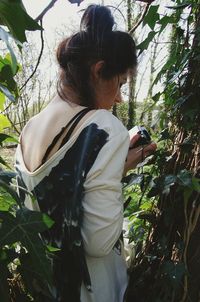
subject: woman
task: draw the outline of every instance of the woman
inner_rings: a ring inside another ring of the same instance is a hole
[[[136,55],[135,44],[131,36],[124,32],[113,31],[114,20],[109,9],[103,6],[91,5],[86,10],[81,20],[81,30],[77,33],[61,42],[57,51],[57,58],[60,68],[60,76],[58,84],[58,94],[46,108],[28,122],[22,133],[16,156],[16,168],[18,172],[18,182],[34,194],[38,203],[32,203],[26,199],[26,204],[29,208],[42,211],[48,214],[55,222],[52,228],[41,235],[46,242],[60,249],[56,254],[53,261],[55,287],[52,291],[55,301],[110,302],[122,302],[127,282],[126,264],[123,255],[123,248],[119,239],[122,231],[123,209],[121,178],[128,170],[135,167],[142,159],[141,147],[129,149],[130,142],[128,132],[121,122],[108,111],[115,103],[121,101],[120,88],[133,73],[136,67]],[[144,148],[144,156],[150,155],[155,149],[155,144],[150,144]],[[137,134],[131,142],[132,147],[139,136]]]

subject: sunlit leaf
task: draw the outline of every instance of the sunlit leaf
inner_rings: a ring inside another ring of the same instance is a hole
[[[22,203],[18,195],[14,189],[4,181],[5,180],[0,179],[0,187],[6,191],[16,202],[20,208],[22,205]]]
[[[14,201],[12,197],[8,196],[10,195],[8,194],[4,191],[1,188],[0,193],[0,211],[9,211],[9,210],[14,204],[16,207],[16,202]]]
[[[43,221],[46,225],[49,229],[54,223],[54,222],[48,215],[44,214],[43,215]]]
[[[4,133],[0,133],[0,144],[1,146],[3,142],[9,142],[18,143],[19,142],[18,139],[15,138],[15,137],[8,135]]]
[[[0,93],[0,110],[3,110],[4,108],[5,99],[5,95],[1,92]]]
[[[2,114],[0,114],[0,132],[5,128],[10,127],[10,123],[7,117]]]
[[[10,167],[6,161],[0,156],[0,164],[1,164],[10,169]]]
[[[60,251],[60,249],[49,245],[47,245],[47,248],[49,252],[55,252]]]

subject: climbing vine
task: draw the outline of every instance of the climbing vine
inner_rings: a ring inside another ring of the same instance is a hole
[[[167,7],[171,14],[162,17],[158,15],[154,20],[156,24],[160,23],[161,27],[170,25],[172,29],[170,39],[169,56],[155,79],[154,84],[160,80],[164,83],[163,90],[153,97],[157,101],[162,99],[164,111],[159,115],[165,126],[161,134],[159,148],[156,155],[152,161],[152,169],[148,173],[149,178],[146,195],[151,205],[146,213],[143,210],[143,215],[137,215],[142,223],[146,222],[145,236],[140,244],[130,270],[130,280],[127,292],[126,301],[148,302],[199,301],[200,294],[199,289],[199,266],[200,246],[197,239],[199,237],[200,221],[200,139],[199,123],[200,117],[200,105],[199,101],[200,89],[200,78],[197,71],[200,66],[200,1],[184,1],[175,1],[173,6]],[[139,46],[141,51],[147,49],[152,37],[159,33],[154,31],[150,33],[144,42]],[[148,19],[148,13],[143,22],[148,23],[153,21]],[[157,11],[158,7],[151,6],[151,10]],[[144,179],[141,184],[144,191]]]

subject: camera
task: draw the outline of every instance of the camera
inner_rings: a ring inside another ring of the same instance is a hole
[[[150,135],[144,126],[137,126],[133,127],[133,128],[129,130],[129,135],[131,140],[133,136],[137,134],[141,135],[140,136],[140,137],[135,143],[133,147],[134,148],[151,143],[151,137]]]

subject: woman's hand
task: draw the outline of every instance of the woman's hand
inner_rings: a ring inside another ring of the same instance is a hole
[[[137,165],[144,160],[144,158],[148,157],[150,155],[156,150],[157,146],[154,142],[151,143],[147,145],[140,146],[136,148],[134,148],[134,145],[140,137],[139,133],[138,135],[137,133],[131,140],[130,144],[130,148],[128,152],[127,158],[124,169],[124,173],[123,175],[125,176],[127,172],[131,169],[137,168],[136,167]]]

